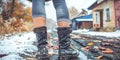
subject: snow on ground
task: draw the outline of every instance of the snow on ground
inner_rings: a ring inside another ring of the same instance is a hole
[[[15,34],[17,35],[7,37],[7,36],[3,38],[5,39],[0,38],[0,54],[8,54],[8,56],[1,58],[0,59],[1,60],[26,60],[24,59],[18,55],[21,54],[25,54],[31,56],[25,52],[33,52],[37,51],[37,47],[34,45],[33,45],[36,40],[35,35],[34,33],[30,32],[31,33],[27,33]]]
[[[73,33],[85,34],[95,36],[101,36],[113,38],[117,38],[120,37],[120,30],[118,30],[114,32],[101,32],[89,31],[89,29],[80,29],[78,30],[73,30]]]
[[[14,54],[12,54],[5,57],[1,58],[0,59],[1,60],[26,60],[24,59],[18,55]]]
[[[37,47],[34,45],[33,44],[35,43],[36,39],[35,34],[32,32],[25,32],[27,33],[22,33],[11,36],[5,35],[4,37],[0,38],[0,54],[6,54],[8,55],[2,58],[0,58],[0,60],[26,60],[24,58],[20,56],[20,54],[24,54],[30,56],[32,55],[29,54],[25,52],[36,52],[37,51]],[[99,32],[91,31],[84,29],[82,30],[74,30],[73,33],[86,34],[95,36],[99,36],[112,37],[120,37],[120,31],[110,32]]]

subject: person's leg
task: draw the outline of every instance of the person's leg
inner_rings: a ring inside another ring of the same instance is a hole
[[[68,10],[66,5],[65,0],[53,0],[53,3],[56,10],[57,19],[58,27],[69,27],[69,21],[70,23],[69,19],[69,15]]]
[[[48,51],[46,45],[47,47],[47,33],[46,22],[46,18],[45,9],[44,4],[45,6],[45,0],[32,0],[32,13],[34,25],[34,30],[33,30],[36,35],[37,41],[38,44],[37,45],[38,51],[37,54],[38,52],[37,56],[40,60],[41,59],[45,57],[45,58],[48,57]]]
[[[32,19],[34,20],[33,21],[34,25],[33,28],[42,27],[42,26],[46,26],[46,19],[43,17],[36,17]]]
[[[45,0],[32,0],[32,15],[34,24],[34,28],[41,27],[46,25],[46,19],[45,6],[44,8],[45,4]]]
[[[70,39],[71,41],[70,34],[72,31],[70,28],[69,21],[70,23],[69,16],[69,15],[65,0],[53,0],[54,8],[55,6],[57,16],[58,28],[57,27],[58,32],[59,44],[59,52],[60,56],[69,55],[73,56],[77,56],[78,54],[78,52],[72,49],[71,50],[70,43],[71,45]]]

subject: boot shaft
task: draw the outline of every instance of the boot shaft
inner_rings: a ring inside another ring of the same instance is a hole
[[[38,43],[37,46],[39,48],[44,48],[47,44],[47,29],[44,25],[43,27],[34,28],[34,30],[33,30],[36,35],[37,43]]]
[[[69,28],[71,27],[61,27],[56,29],[58,30],[57,34],[58,33],[59,42],[59,46],[60,48],[64,48],[65,49],[69,47],[71,42],[70,41],[71,37],[70,39],[70,33],[73,31]]]

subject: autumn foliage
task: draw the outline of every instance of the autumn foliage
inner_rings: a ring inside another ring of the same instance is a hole
[[[31,16],[32,12],[31,7],[24,8],[24,5],[21,3],[17,1],[19,0],[15,0],[14,7],[12,14],[10,14],[10,13],[9,11],[9,15],[12,15],[10,16],[15,17],[17,19],[21,19],[21,18],[25,20],[26,21],[30,22],[31,21],[32,23],[32,17]],[[11,0],[8,4],[8,10],[10,11],[12,6],[11,2],[12,4],[12,2]]]
[[[8,13],[6,14],[10,17],[6,20],[4,20],[2,15],[1,13],[0,20],[0,32],[1,30],[0,34],[4,34],[15,33],[23,32],[33,30],[29,28],[33,27],[32,26],[32,19],[31,15],[32,17],[32,12],[31,7],[27,7],[25,8],[23,4],[18,1],[20,0],[15,0],[14,4],[14,8],[12,9],[10,8],[13,7],[12,0],[9,0],[8,4],[7,5],[7,9]],[[14,10],[12,12],[11,14],[11,10]]]

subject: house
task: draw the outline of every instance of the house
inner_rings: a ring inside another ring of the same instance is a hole
[[[92,10],[93,18],[93,28],[108,28],[106,27],[111,28],[120,28],[120,0],[97,0],[96,2],[91,5],[91,6],[87,9]]]
[[[92,14],[88,15],[77,17],[73,19],[72,20],[72,24],[71,24],[73,31],[74,29],[85,28],[92,28]]]

